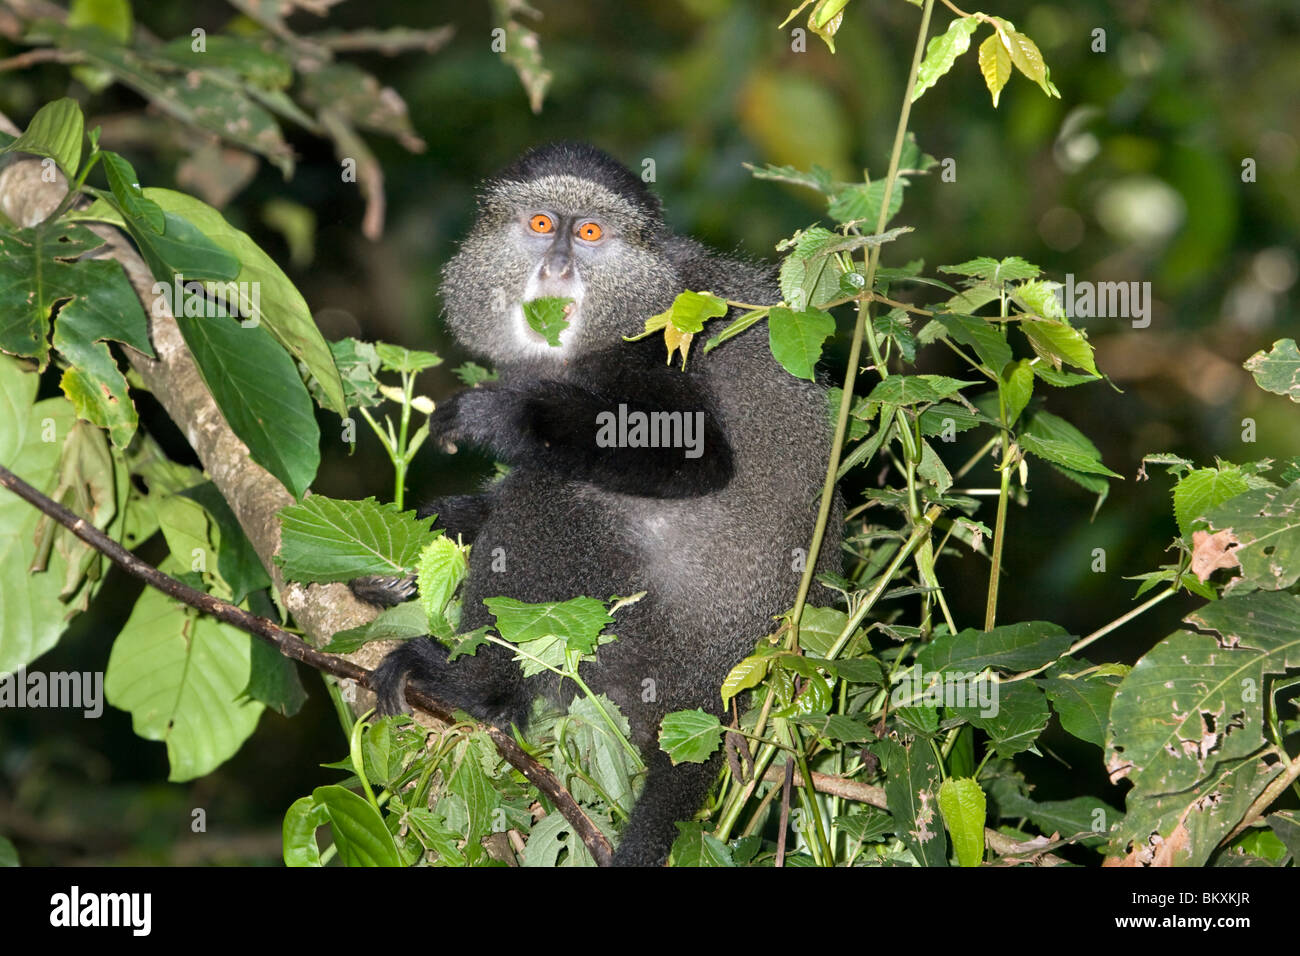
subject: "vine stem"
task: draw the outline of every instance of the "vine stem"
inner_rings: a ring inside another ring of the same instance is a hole
[[[883,378],[889,374],[880,360],[873,329],[869,328],[869,304],[861,303],[858,310],[829,460],[814,531],[791,618],[795,639],[814,576],[834,498],[836,481],[853,400],[854,388],[864,340],[869,335],[876,368]],[[913,93],[928,31],[934,0],[925,0],[924,6],[895,136],[876,230],[877,234],[884,232],[905,140]],[[880,253],[880,244],[867,249],[864,288],[870,290],[873,285]]]
[[[1044,671],[1061,658],[1074,654],[1125,624],[1177,592],[1177,587],[1172,585],[1167,589],[1147,601],[1074,643],[1064,654],[1034,670],[1026,671],[1000,681],[1004,684],[1014,682],[1034,676]]]

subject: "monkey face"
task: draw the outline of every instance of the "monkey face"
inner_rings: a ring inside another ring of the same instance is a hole
[[[461,248],[443,271],[443,292],[449,326],[461,343],[500,364],[527,361],[566,362],[584,352],[616,345],[620,337],[642,331],[645,319],[668,306],[676,280],[675,269],[661,248],[662,225],[642,208],[600,183],[568,174],[494,184],[481,201],[479,220]],[[549,297],[571,299],[558,348],[551,345],[525,321],[523,303]]]

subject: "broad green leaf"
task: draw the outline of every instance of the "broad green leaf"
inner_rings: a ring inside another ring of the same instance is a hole
[[[291,357],[261,325],[246,327],[236,319],[220,316],[201,318],[176,315],[176,321],[204,381],[231,429],[248,447],[252,458],[283,483],[296,498],[301,498],[315,476],[320,458],[320,435],[314,413],[314,405]]]
[[[0,154],[11,152],[23,152],[52,158],[70,181],[78,175],[84,131],[84,120],[80,107],[73,99],[65,97],[42,106],[33,117],[25,131],[8,145],[0,150]]]
[[[416,373],[441,365],[443,359],[434,352],[410,349],[389,343],[377,342],[374,347],[384,371]],[[540,302],[545,300],[535,300]]]
[[[205,37],[202,51],[195,51],[192,37],[180,37],[157,48],[159,54],[186,70],[229,70],[250,84],[268,90],[279,90],[288,87],[293,79],[293,70],[290,61],[270,47],[264,38],[212,34]]]
[[[522,866],[527,867],[595,867],[596,863],[570,824],[560,813],[552,811],[533,825],[524,851]]]
[[[400,855],[380,813],[364,798],[341,786],[331,785],[316,788],[311,797],[327,811],[340,862],[348,867],[402,866]]]
[[[992,97],[992,104],[996,110],[1001,91],[1011,76],[1012,64],[1009,50],[995,31],[984,40],[978,51],[980,69]]]
[[[1250,371],[1261,388],[1273,393],[1288,396],[1293,402],[1300,402],[1300,352],[1294,339],[1281,339],[1274,342],[1270,352],[1259,351],[1246,360],[1243,367]]]
[[[747,657],[732,668],[721,687],[721,696],[724,707],[733,698],[742,692],[758,685],[767,674],[772,658],[772,654],[755,654]]]
[[[1123,818],[1123,814],[1098,798],[1091,796],[1081,796],[1059,801],[1035,801],[1023,793],[1014,792],[1008,787],[999,787],[992,793],[1000,816],[1011,820],[1027,818],[1045,835],[1059,833],[1062,838],[1075,838],[1082,834],[1093,834],[1079,840],[1082,844],[1094,846],[1106,842],[1108,831]]]
[[[256,552],[229,505],[210,480],[186,489],[179,493],[200,504],[215,526],[215,543],[218,548],[218,571],[232,592],[231,603],[241,604],[250,592],[270,586],[271,581]]]
[[[951,21],[945,32],[928,40],[924,59],[919,67],[912,95],[913,103],[917,100],[944,75],[951,70],[957,58],[969,49],[971,37],[979,23],[974,17],[960,17]]]
[[[952,339],[959,344],[972,347],[987,370],[993,374],[999,374],[1012,361],[1013,355],[1002,330],[998,325],[978,316],[950,314],[935,315],[935,321],[942,325]]]
[[[946,273],[982,279],[998,286],[1005,282],[1026,280],[1036,278],[1041,272],[1040,268],[1016,255],[999,260],[988,257],[979,257],[959,264],[938,267],[938,271]]]
[[[231,226],[218,211],[194,198],[172,190],[147,188],[143,195],[167,211],[182,216],[199,229],[213,243],[238,260],[237,272],[233,279],[252,294],[241,296],[241,311],[250,322],[263,324],[288,351],[306,366],[326,395],[325,407],[345,416],[348,409],[338,371],[328,344],[321,334],[305,300],[281,269],[247,234]],[[186,278],[199,278],[186,272]],[[208,282],[210,291],[216,283]]]
[[[720,744],[723,728],[717,716],[697,708],[669,713],[662,720],[659,736],[660,749],[668,754],[673,765],[685,762],[694,763],[703,763],[715,752]]]
[[[613,621],[604,602],[590,597],[578,597],[562,602],[528,603],[505,597],[485,599],[485,604],[494,617],[501,637],[516,645],[552,637],[561,638],[572,648],[588,654],[594,651],[602,630]]]
[[[815,309],[799,312],[786,308],[778,307],[770,310],[768,318],[769,344],[772,355],[791,375],[811,381],[815,381],[815,365],[821,358],[823,342],[835,332],[835,320],[827,313]]]
[[[560,337],[562,332],[568,328],[570,324],[567,318],[569,307],[573,302],[572,298],[545,297],[522,303],[523,314],[527,323],[532,330],[541,335],[550,347],[559,347],[561,343]]]
[[[824,193],[830,193],[834,185],[830,172],[819,166],[813,165],[810,171],[806,172],[789,165],[779,166],[769,164],[761,168],[745,162],[744,167],[749,170],[755,179],[768,180],[806,187]]]
[[[703,330],[705,321],[709,319],[724,316],[729,308],[724,300],[708,292],[698,292],[687,290],[677,295],[669,309],[648,321],[657,324],[662,319],[682,333],[696,334]]]
[[[1202,468],[1194,470],[1182,478],[1173,488],[1173,502],[1174,514],[1181,533],[1185,537],[1189,537],[1194,529],[1202,526],[1196,521],[1224,502],[1249,490],[1250,486],[1240,468],[1234,465],[1225,465],[1219,468]]]
[[[255,729],[264,708],[262,703],[242,698],[250,676],[250,635],[210,617],[203,616],[156,590],[145,589],[112,647],[104,680],[105,695],[110,705],[132,713],[134,731],[144,739],[165,741],[170,765],[169,781],[178,782],[206,775],[234,754]]]
[[[352,653],[369,642],[380,640],[403,640],[429,635],[429,617],[419,602],[409,601],[386,609],[371,621],[360,626],[335,633],[328,644],[320,649],[326,653],[341,654]]]
[[[435,533],[428,529],[429,519],[418,519],[414,511],[399,511],[393,503],[380,504],[373,498],[356,501],[337,500],[313,494],[300,503],[281,509],[278,515],[281,522],[281,545],[275,561],[283,568],[286,581],[335,582],[366,575],[404,575],[414,568],[422,549]]]
[[[831,647],[847,624],[847,613],[837,608],[810,606],[804,608],[799,630],[799,644],[803,650],[825,658]]]
[[[630,732],[628,722],[609,699],[599,694],[596,699],[618,728],[619,735],[615,734],[592,699],[580,694],[571,701],[568,712],[557,724],[551,766],[562,779],[567,781],[570,792],[578,802],[588,805],[599,802],[610,802],[624,814],[630,813],[633,802],[633,777],[642,767],[634,763],[625,745]]]
[[[959,865],[966,867],[979,866],[984,860],[984,824],[986,813],[986,798],[978,782],[972,778],[949,777],[942,782],[938,794],[938,802],[946,826],[951,836]]]
[[[1249,757],[1265,746],[1263,701],[1272,677],[1300,667],[1300,597],[1283,592],[1258,591],[1209,603],[1185,618],[1188,622],[1210,633],[1175,632],[1142,657],[1117,689],[1111,706],[1105,758],[1113,779],[1127,776],[1137,790],[1160,794],[1187,791],[1204,785],[1221,763]]]
[[[465,834],[466,840],[464,850],[471,865],[478,863],[486,854],[481,842],[482,838],[492,832],[495,812],[501,805],[500,795],[493,786],[484,766],[485,758],[496,762],[496,754],[486,734],[476,730],[459,749],[461,753],[457,764],[447,781],[447,790],[463,801],[468,825]]]
[[[1100,475],[1117,478],[1121,476],[1107,468],[1097,460],[1091,457],[1081,447],[1056,439],[1042,438],[1027,432],[1021,435],[1018,440],[1022,449],[1045,460],[1071,470],[1093,475]]]
[[[1050,715],[1046,699],[1042,691],[1030,681],[996,684],[997,692],[991,709],[980,704],[947,708],[948,713],[965,719],[989,735],[991,745],[998,756],[1009,757],[1034,747],[1036,741],[1048,724]]]
[[[888,405],[911,405],[936,403],[964,388],[979,383],[972,381],[964,381],[936,375],[892,375],[877,384],[867,398],[867,402],[878,402]]]

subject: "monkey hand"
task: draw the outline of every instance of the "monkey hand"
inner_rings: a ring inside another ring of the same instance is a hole
[[[446,450],[453,451],[462,443],[489,449],[508,461],[510,452],[518,449],[522,439],[525,398],[521,392],[499,385],[482,385],[456,393],[439,405],[429,420],[430,438]]]

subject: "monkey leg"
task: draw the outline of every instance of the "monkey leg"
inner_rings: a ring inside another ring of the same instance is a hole
[[[679,834],[675,823],[690,820],[703,804],[708,791],[717,777],[721,764],[721,752],[702,764],[686,763],[673,766],[668,755],[657,747],[645,747],[648,772],[645,786],[613,855],[613,866],[661,866],[666,862],[673,843]]]
[[[481,646],[475,655],[462,656],[453,662],[448,660],[449,652],[441,643],[428,638],[416,638],[408,641],[387,655],[374,672],[374,685],[381,715],[405,712],[404,693],[408,681],[421,691],[450,706],[462,709],[478,719],[507,730],[513,723],[523,728],[533,695],[526,683],[519,667],[503,649],[493,646]]]

